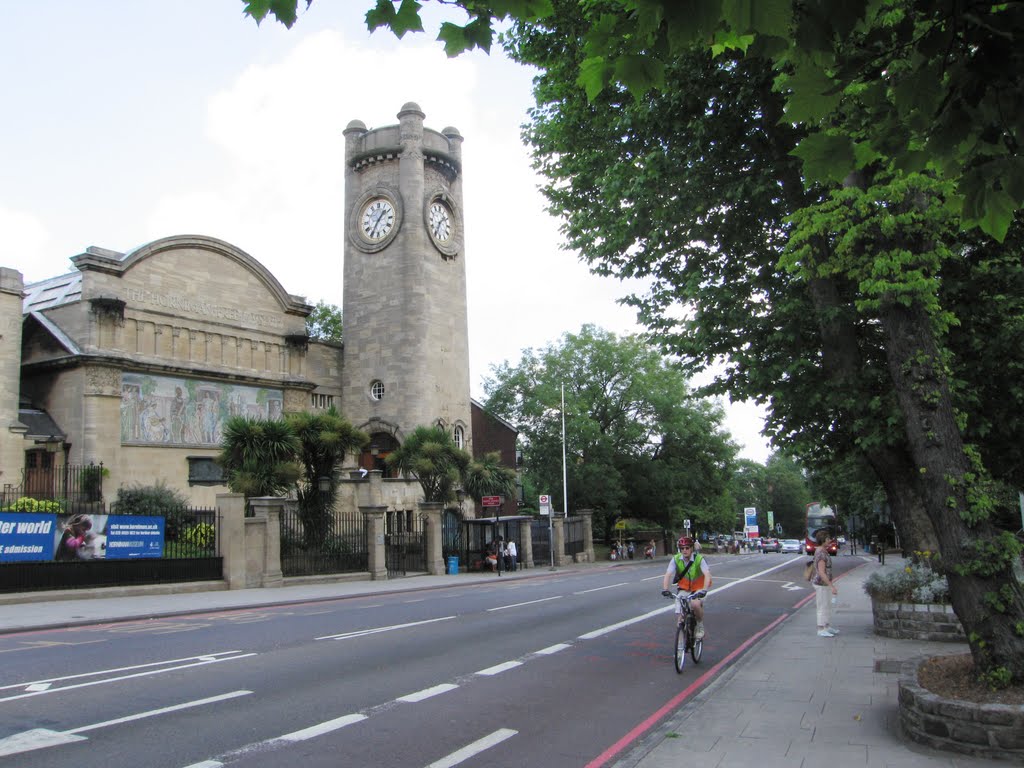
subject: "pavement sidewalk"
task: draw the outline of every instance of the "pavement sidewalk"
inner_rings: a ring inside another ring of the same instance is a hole
[[[661,768],[694,762],[704,768],[804,768],[862,766],[869,768],[990,768],[1003,763],[928,749],[904,740],[898,725],[898,662],[921,655],[966,652],[966,645],[891,639],[874,636],[870,600],[861,585],[874,569],[902,567],[902,560],[891,556],[885,567],[869,556],[855,556],[864,564],[838,579],[839,597],[835,623],[843,632],[830,640],[816,636],[813,599],[759,640],[707,688],[616,759],[613,768]],[[182,615],[473,584],[498,579],[524,579],[551,575],[549,568],[535,567],[499,577],[492,573],[408,577],[389,581],[338,581],[262,589],[226,590],[196,584],[186,593],[181,585],[120,590],[84,590],[71,593],[26,593],[0,596],[0,634],[109,621],[142,620],[160,616]],[[680,692],[711,667],[706,654],[702,665],[688,665],[680,680]],[[589,567],[629,567],[630,561],[615,566],[605,562],[557,568],[563,573]],[[713,642],[713,613],[709,615],[709,643]],[[666,661],[665,674],[675,674]]]
[[[900,731],[898,704],[899,662],[919,656],[967,652],[967,644],[891,639],[874,635],[871,602],[861,585],[874,570],[903,567],[902,558],[889,556],[884,567],[872,556],[855,556],[865,564],[835,580],[840,594],[834,624],[842,632],[830,640],[816,635],[814,600],[809,601],[746,652],[742,659],[612,765],[616,768],[661,768],[691,764],[707,768],[838,768],[861,766],[872,768],[990,768],[1008,763],[929,749],[905,739]],[[694,669],[688,666],[681,677],[680,690],[701,674],[703,663]],[[709,642],[713,642],[713,613],[709,613]]]

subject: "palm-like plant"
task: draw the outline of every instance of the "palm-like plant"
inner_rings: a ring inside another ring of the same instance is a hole
[[[514,470],[501,464],[499,451],[485,453],[482,457],[471,462],[465,474],[464,485],[467,494],[479,502],[485,496],[496,495],[510,497],[515,494],[517,476]]]
[[[455,490],[461,483],[471,461],[470,454],[456,445],[450,433],[441,426],[421,426],[416,428],[405,438],[400,447],[387,456],[387,463],[404,475],[414,477],[420,483],[426,502],[448,502],[455,499]]]
[[[370,441],[367,434],[355,428],[332,406],[328,411],[321,413],[300,412],[286,414],[285,421],[296,436],[299,444],[298,459],[303,469],[304,482],[298,485],[297,492],[299,515],[302,520],[307,546],[323,541],[330,524],[330,511],[333,507],[338,485],[333,471],[343,459],[346,453],[362,448]],[[325,489],[320,488],[320,478],[329,478],[329,487]]]
[[[293,431],[284,421],[276,420],[254,419],[243,416],[232,416],[225,422],[220,452],[217,461],[224,470],[229,488],[236,493],[242,493],[248,498],[262,496],[277,496],[288,493],[302,473],[302,468],[297,459],[301,446]]]

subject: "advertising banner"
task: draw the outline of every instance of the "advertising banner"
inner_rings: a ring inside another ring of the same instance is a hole
[[[52,559],[54,550],[54,533],[56,526],[56,515],[48,514],[14,513],[0,513],[0,562],[39,561]]]
[[[0,562],[78,561],[104,558],[111,559],[162,558],[164,545],[165,521],[163,517],[117,516],[81,514],[66,515],[19,513],[0,513]]]

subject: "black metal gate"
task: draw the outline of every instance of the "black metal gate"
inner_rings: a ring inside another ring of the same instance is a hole
[[[423,573],[427,572],[426,539],[424,517],[412,510],[387,511],[385,518],[385,561],[388,577],[393,578],[414,573]]]
[[[369,559],[365,520],[361,513],[347,514],[330,513],[326,518],[316,520],[314,525],[305,525],[299,510],[298,503],[285,504],[280,521],[280,552],[282,575],[287,576],[302,576],[367,571]]]

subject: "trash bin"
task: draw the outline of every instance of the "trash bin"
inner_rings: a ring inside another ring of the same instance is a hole
[[[457,575],[459,572],[459,558],[456,556],[449,556],[447,559],[447,573],[450,575]]]

